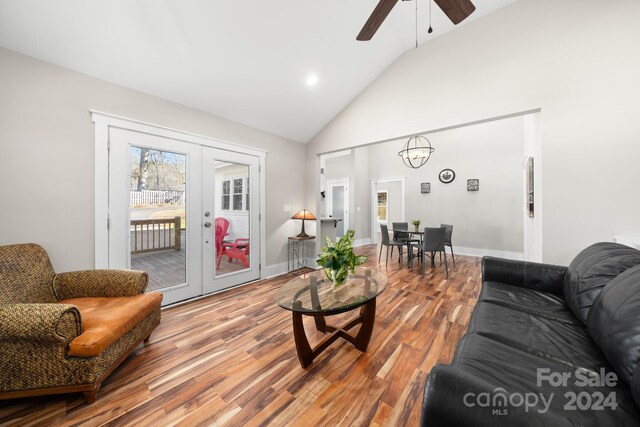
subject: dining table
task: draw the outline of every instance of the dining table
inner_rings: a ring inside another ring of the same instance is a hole
[[[411,247],[411,243],[416,244],[415,239],[411,239],[415,236],[418,236],[419,244],[421,248],[422,246],[424,235],[424,229],[420,230],[394,229],[389,229],[389,232],[395,233],[405,233],[409,234],[407,241],[407,267],[412,269],[414,256]],[[403,263],[403,252],[399,250],[399,263]],[[431,257],[431,266],[435,268],[435,262],[434,253]]]

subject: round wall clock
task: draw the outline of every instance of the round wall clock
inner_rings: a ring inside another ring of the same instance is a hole
[[[439,174],[439,180],[443,183],[447,184],[453,182],[455,178],[455,172],[451,169],[443,169]]]

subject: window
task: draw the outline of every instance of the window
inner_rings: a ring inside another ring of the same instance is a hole
[[[233,210],[243,210],[242,203],[243,205],[243,188],[244,188],[243,184],[244,178],[234,178],[233,181]]]
[[[221,209],[223,210],[244,211],[249,210],[249,202],[250,198],[249,193],[249,177],[236,177],[238,178],[233,178],[222,181],[221,204]]]
[[[246,198],[245,205],[245,210],[249,210],[249,191],[250,187],[249,182],[249,177],[247,177],[246,180],[246,184],[245,195],[246,193],[245,200]]]
[[[381,190],[377,192],[377,219],[379,222],[386,223],[388,220],[388,190]]]
[[[222,209],[225,210],[229,210],[230,208],[230,180],[226,180],[222,182]]]

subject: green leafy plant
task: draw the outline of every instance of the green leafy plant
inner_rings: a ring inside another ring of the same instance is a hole
[[[357,256],[353,251],[353,243],[355,231],[350,229],[341,238],[334,242],[328,237],[325,238],[325,245],[322,250],[323,252],[318,255],[317,264],[324,268],[327,277],[336,285],[342,284],[347,278],[350,272],[353,274],[357,266],[362,264],[367,260],[367,256]]]
[[[419,229],[421,222],[421,220],[417,219],[419,220],[412,220],[411,222],[417,231]]]

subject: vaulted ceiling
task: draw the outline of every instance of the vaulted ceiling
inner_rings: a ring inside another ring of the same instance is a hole
[[[427,0],[402,1],[397,4],[371,42],[359,42],[354,39],[376,4],[376,0],[0,0],[0,46],[59,65],[186,105],[301,142],[307,142],[402,53],[415,47],[415,7],[418,6],[418,39],[421,44],[456,28],[434,3],[432,7],[433,34],[427,34],[429,4]],[[472,0],[478,9],[459,28],[517,0]],[[317,85],[307,86],[307,77],[317,76]]]

